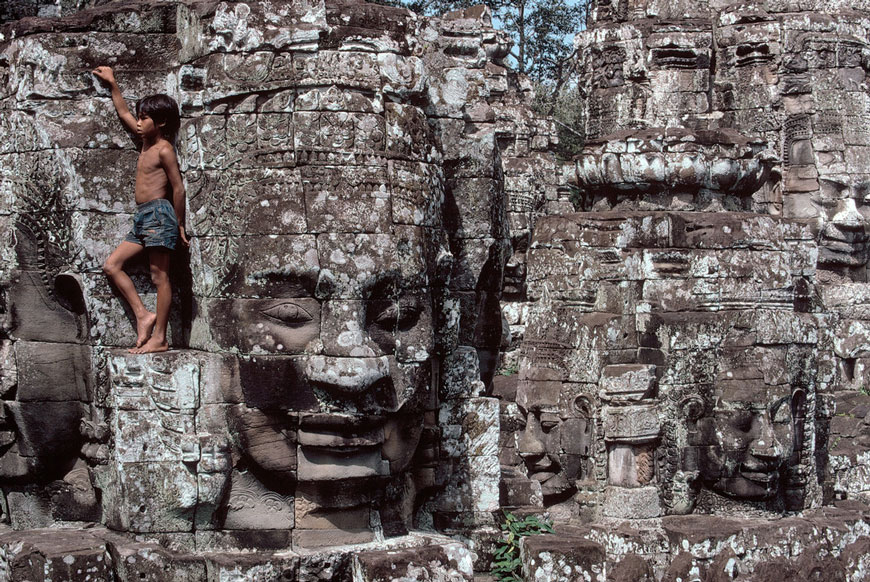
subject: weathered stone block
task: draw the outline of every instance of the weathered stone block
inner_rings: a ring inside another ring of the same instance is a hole
[[[30,401],[57,402],[73,401],[90,402],[92,398],[91,377],[91,348],[87,346],[72,344],[19,341],[14,344],[15,359],[13,369],[18,369],[16,399],[20,402]]]
[[[233,473],[226,500],[228,510],[224,521],[220,529],[227,530],[291,530],[295,526],[294,505],[294,498],[264,489],[250,473],[237,471]]]
[[[189,171],[186,175],[190,213],[188,217],[189,232],[197,236],[282,235],[301,234],[308,231],[302,178],[296,169],[266,168],[259,170],[233,169],[223,171]]]
[[[521,556],[523,563],[523,574],[528,579],[544,579],[562,582],[589,581],[604,582],[606,569],[606,556],[604,548],[599,544],[580,538],[576,538],[565,535],[551,535],[530,536],[523,538],[521,544]]]
[[[3,550],[4,559],[9,582],[50,582],[57,580],[109,579],[113,577],[112,566],[104,542],[91,532],[55,530],[8,533],[0,537],[0,546]]]
[[[152,411],[129,410],[119,409],[113,417],[113,432],[115,436],[115,460],[122,463],[187,461],[184,453],[193,447],[198,447],[195,434],[194,415],[176,413],[170,418],[156,410]]]
[[[289,580],[296,579],[299,560],[296,556],[284,554],[280,555],[260,554],[234,554],[211,554],[208,559],[209,571],[216,580],[230,582],[242,582],[248,580]]]
[[[505,506],[522,506],[543,507],[543,496],[540,481],[526,478],[503,478],[501,483],[502,493],[500,500],[500,505]]]
[[[267,297],[290,296],[300,293],[310,294],[317,282],[317,270],[319,266],[315,237],[311,235],[284,235],[280,236],[222,237],[197,237],[191,245],[191,268],[201,275],[193,280],[193,294],[202,297]]]
[[[159,410],[168,415],[183,413],[189,414],[199,406],[200,366],[196,352],[176,351],[164,354],[148,355],[134,355],[120,349],[110,353],[109,364],[113,389],[112,394],[113,404],[120,410],[133,410],[144,411]]]
[[[602,391],[607,394],[608,398],[618,399],[639,400],[652,396],[655,389],[656,377],[656,367],[649,365],[612,365],[604,368],[599,385]]]
[[[383,168],[359,166],[343,167],[301,167],[301,179],[304,192],[309,232],[346,232],[385,233],[390,232],[390,214],[389,210],[390,194],[389,180]]]
[[[360,552],[354,555],[352,565],[353,578],[362,582],[385,582],[399,577],[410,580],[463,580],[470,581],[474,578],[472,553],[465,545],[458,543],[404,549]]]
[[[114,485],[118,490],[113,494],[103,491],[104,514],[119,517],[119,522],[110,525],[123,530],[142,533],[155,532],[193,532],[194,514],[198,498],[196,477],[186,465],[179,461],[171,462],[125,463],[120,461],[115,463],[116,477]]]
[[[498,452],[499,420],[499,402],[493,398],[471,398],[464,400],[444,403],[439,410],[439,425],[446,440],[442,445],[449,456],[460,457],[496,456]]]
[[[181,582],[197,582],[208,579],[206,559],[199,556],[174,553],[156,544],[139,543],[124,539],[114,539],[107,544],[114,572],[119,582],[162,582],[168,578]]]
[[[380,271],[384,268],[396,270],[407,288],[423,288],[426,271],[426,264],[423,247],[423,232],[417,227],[397,227],[393,236],[385,234],[341,234],[331,233],[317,236],[318,255],[321,264],[337,264],[342,266],[340,272],[330,273],[329,283],[334,299],[360,299],[367,298],[367,287],[374,284]],[[398,244],[402,241],[407,241],[409,245]]]
[[[446,199],[454,204],[458,215],[454,216],[447,215],[446,220],[455,224],[457,229],[456,235],[461,238],[480,238],[491,237],[502,238],[505,233],[505,219],[503,215],[504,209],[498,198],[498,183],[493,179],[462,178],[448,181],[446,185]]]
[[[608,486],[605,490],[602,512],[609,517],[625,519],[646,519],[659,517],[663,514],[658,487],[653,486],[628,488],[613,486]]]
[[[440,388],[440,398],[446,401],[480,395],[483,387],[479,379],[480,375],[477,350],[469,346],[460,346],[451,352],[441,365],[441,372],[442,382]]]
[[[434,164],[396,160],[391,160],[390,185],[392,221],[397,224],[405,224],[435,227],[441,225],[441,213],[437,211],[439,206],[443,201],[444,194],[439,168]]]
[[[43,279],[43,274],[38,271],[17,271],[10,273],[12,280],[7,292],[10,333],[13,338],[41,342],[73,342],[78,343],[84,340],[87,334],[85,313],[81,295],[77,297],[75,310],[68,309],[58,302],[58,297],[52,296]],[[50,280],[49,285],[54,286],[54,282]]]

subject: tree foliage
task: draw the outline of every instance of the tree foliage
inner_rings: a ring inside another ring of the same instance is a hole
[[[579,116],[579,97],[576,86],[571,82],[573,55],[573,35],[585,27],[585,18],[589,0],[372,0],[379,3],[406,7],[420,14],[437,17],[448,12],[482,4],[489,7],[493,15],[495,26],[508,32],[514,41],[511,53],[513,67],[519,72],[528,75],[535,84],[537,97],[534,106],[538,113],[555,118],[560,139],[559,155],[567,159],[580,152],[583,143],[582,122]]]
[[[482,4],[488,6],[492,12],[496,26],[510,33],[515,43],[511,52],[515,68],[554,93],[558,91],[565,82],[573,49],[571,43],[572,35],[583,28],[586,10],[586,0],[377,0],[381,3],[404,6],[418,13],[428,15],[441,15],[447,12]]]

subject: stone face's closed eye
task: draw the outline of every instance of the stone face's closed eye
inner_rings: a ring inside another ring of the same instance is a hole
[[[262,310],[261,313],[272,319],[276,320],[282,324],[292,327],[300,327],[313,320],[312,316],[306,310],[292,302],[287,302]]]

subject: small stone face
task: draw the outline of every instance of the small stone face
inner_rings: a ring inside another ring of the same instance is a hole
[[[787,386],[770,387],[742,380],[719,381],[713,390],[714,407],[709,417],[699,420],[697,425],[700,477],[706,486],[718,493],[739,499],[760,500],[771,499],[781,492],[780,473],[790,459],[795,447],[791,389]]]
[[[786,266],[789,243],[771,233],[787,231],[759,216],[716,213],[629,213],[583,213],[540,219],[529,258],[531,304],[520,352],[516,402],[526,421],[516,435],[516,453],[524,460],[523,473],[541,482],[545,507],[557,497],[553,493],[574,492],[569,503],[576,513],[591,505],[610,517],[657,516],[668,513],[732,511],[770,511],[809,503],[805,473],[815,463],[807,447],[807,435],[819,429],[805,412],[816,397],[813,365],[802,358],[821,353],[819,322],[814,316],[795,312],[793,272]],[[745,248],[745,241],[760,236],[766,241],[765,250]]]

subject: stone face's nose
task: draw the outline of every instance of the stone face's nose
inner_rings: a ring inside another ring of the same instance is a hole
[[[346,397],[355,398],[375,389],[374,386],[377,382],[390,376],[390,369],[388,357],[361,358],[356,357],[310,356],[305,365],[304,373],[307,379],[315,386],[324,390],[334,397]]]
[[[541,455],[547,452],[541,427],[534,417],[530,414],[526,427],[520,435],[517,444],[517,450],[521,456]]]
[[[856,207],[855,200],[851,198],[848,198],[837,202],[836,212],[832,217],[831,221],[835,224],[841,226],[855,228],[863,226],[865,222],[863,216],[858,211]]]
[[[359,358],[368,358],[383,355],[383,351],[372,340],[365,326],[365,313],[371,306],[360,300],[331,300],[325,302],[323,306],[323,316],[321,330],[321,339],[323,343],[323,353],[328,356]]]
[[[765,463],[766,468],[773,469],[784,459],[785,447],[776,434],[774,430],[772,421],[768,413],[764,413],[756,418],[754,422],[754,429],[755,435],[749,446],[749,454]]]

